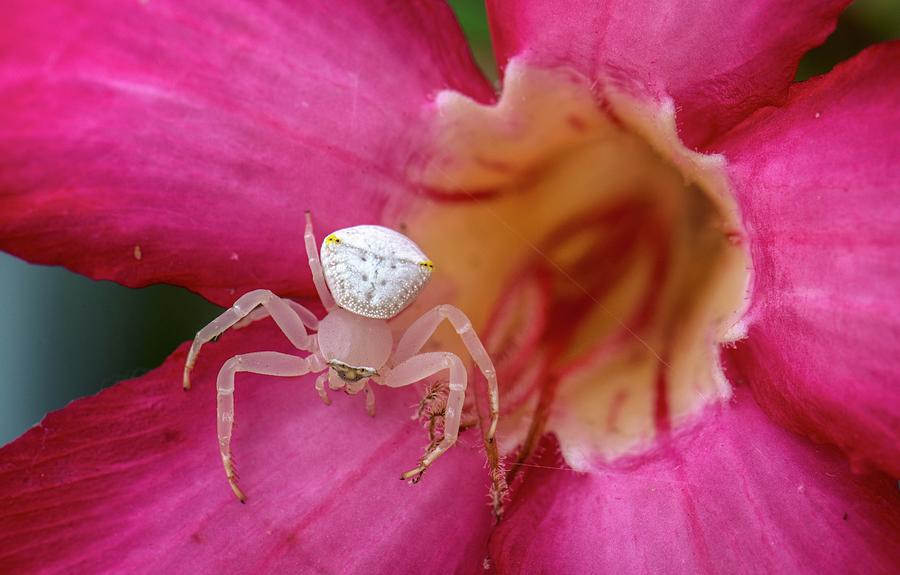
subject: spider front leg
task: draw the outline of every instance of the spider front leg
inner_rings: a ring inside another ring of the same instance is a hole
[[[257,307],[262,306],[296,348],[302,350],[311,350],[310,337],[306,328],[315,328],[318,322],[305,326],[303,318],[315,317],[310,311],[293,302],[289,303],[267,290],[260,289],[252,291],[242,296],[227,310],[198,332],[191,347],[186,362],[183,375],[183,385],[185,389],[191,389],[190,374],[196,363],[200,350],[204,344],[214,339],[252,313]],[[301,315],[294,310],[298,307],[304,310]]]
[[[417,467],[403,474],[400,478],[417,482],[428,467],[454,444],[458,436],[460,421],[467,383],[467,375],[465,367],[459,357],[454,354],[445,352],[431,352],[417,355],[405,360],[386,374],[378,383],[391,387],[400,387],[409,385],[445,370],[449,370],[449,390],[444,417],[444,431],[442,440],[425,454]]]
[[[332,295],[327,286],[323,268],[321,263],[313,228],[311,213],[307,210],[305,214],[306,224],[304,238],[308,259],[308,263],[310,268],[315,286],[320,299],[326,311],[330,312],[336,307],[336,303]]]
[[[238,485],[236,472],[231,453],[231,442],[234,419],[234,382],[236,373],[243,372],[287,377],[303,375],[322,368],[315,355],[304,358],[276,352],[258,352],[231,357],[222,367],[217,377],[217,430],[221,456],[227,479],[234,493],[242,503],[246,501],[246,497]]]
[[[492,481],[492,495],[494,512],[497,519],[501,516],[503,503],[508,490],[495,437],[499,416],[499,393],[496,373],[492,360],[475,332],[469,319],[462,311],[452,305],[438,305],[424,314],[409,327],[398,343],[395,354],[396,361],[401,362],[419,352],[424,345],[433,334],[442,321],[448,320],[462,340],[472,358],[484,376],[487,382],[489,400],[490,426],[483,434]]]
[[[486,441],[493,444],[499,417],[499,394],[495,368],[489,355],[475,332],[469,319],[462,311],[453,306],[444,304],[431,309],[415,321],[402,336],[396,348],[395,359],[399,363],[417,354],[443,321],[448,319],[462,340],[469,353],[487,380],[491,423],[486,435]]]

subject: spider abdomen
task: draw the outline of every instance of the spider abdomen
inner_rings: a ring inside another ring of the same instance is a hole
[[[434,266],[418,246],[403,234],[380,226],[364,225],[339,230],[328,236],[322,244],[321,257],[325,279],[337,305],[354,313],[371,318],[388,319],[395,316],[411,302],[428,281]]]

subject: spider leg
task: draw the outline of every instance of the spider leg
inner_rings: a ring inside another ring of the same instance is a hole
[[[310,338],[302,319],[303,315],[312,313],[304,309],[304,314],[300,315],[283,299],[278,297],[269,290],[254,290],[242,296],[227,310],[198,332],[190,349],[186,362],[183,375],[183,385],[186,390],[190,388],[190,374],[195,364],[202,346],[206,343],[215,338],[253,312],[258,306],[262,306],[296,348],[302,350],[311,350]]]
[[[319,375],[315,383],[315,387],[320,397],[325,404],[326,405],[331,405],[331,401],[327,394],[325,388],[325,384],[328,378],[328,372],[326,371]]]
[[[490,427],[484,434],[484,438],[492,482],[492,497],[494,501],[494,511],[498,519],[502,511],[502,502],[508,490],[503,474],[499,452],[495,439],[495,435],[499,417],[499,393],[496,373],[492,360],[475,332],[469,319],[462,311],[453,306],[444,304],[436,307],[423,314],[406,331],[398,343],[394,357],[398,364],[419,352],[444,319],[450,322],[466,347],[469,353],[487,381],[490,418]]]
[[[439,437],[437,430],[438,422],[444,420],[445,410],[445,405],[442,403],[429,409],[426,415],[423,411],[424,418],[427,422],[427,426],[429,437],[430,444],[436,444]],[[479,425],[477,418],[470,418],[467,420],[461,419],[459,427],[461,432]]]
[[[234,389],[235,373],[242,372],[289,377],[304,375],[317,367],[310,359],[277,352],[257,352],[232,357],[222,366],[217,379],[217,429],[220,452],[227,479],[233,491],[241,502],[245,502],[246,497],[238,485],[236,472],[231,453],[231,442],[234,419]]]
[[[430,442],[428,451],[432,450],[436,445],[438,441],[437,428],[438,420],[444,420],[445,411],[444,407],[439,407],[441,408],[432,410],[428,417],[428,424],[429,440]]]
[[[412,384],[425,378],[445,370],[449,370],[449,391],[444,414],[444,429],[443,438],[434,448],[427,451],[417,467],[403,474],[401,478],[417,482],[428,467],[454,444],[458,436],[460,421],[467,383],[467,373],[464,365],[457,355],[446,352],[431,352],[416,355],[402,362],[386,374],[378,383],[391,387],[400,387]]]
[[[298,316],[306,327],[316,332],[318,328],[318,319],[313,312],[302,305],[290,299],[284,298],[284,300]],[[256,307],[252,312],[232,326],[232,329],[241,329],[255,322],[266,318],[270,316],[269,311],[264,307]]]
[[[322,304],[328,312],[332,311],[336,306],[335,300],[328,289],[320,259],[316,241],[313,230],[311,215],[308,210],[306,213],[306,224],[304,238],[309,264],[315,286]]]
[[[375,397],[370,382],[367,381],[364,389],[366,402],[366,409],[368,414],[373,417],[375,416]]]
[[[493,443],[499,416],[499,394],[496,373],[492,360],[474,330],[467,316],[459,309],[450,305],[440,305],[425,313],[410,326],[399,341],[394,357],[398,363],[410,358],[421,350],[424,345],[433,334],[442,321],[447,320],[451,323],[485,378],[488,384],[489,405],[491,421],[490,427],[486,435],[488,442]]]

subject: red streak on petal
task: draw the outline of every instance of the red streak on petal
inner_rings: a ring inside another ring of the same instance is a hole
[[[661,363],[657,365],[657,373],[655,393],[655,406],[654,415],[655,425],[659,436],[665,436],[671,431],[670,412],[668,397],[668,379],[666,366]]]
[[[480,156],[475,158],[475,162],[482,167],[495,172],[506,174],[511,174],[514,170],[513,166],[505,162],[494,160]]]
[[[680,486],[678,493],[684,516],[687,521],[690,530],[690,534],[687,538],[697,559],[697,567],[705,574],[711,574],[716,573],[716,569],[714,569],[710,552],[705,540],[708,535],[694,499],[689,477],[686,471],[684,458],[676,449],[669,445],[666,450],[677,464],[673,467],[672,472]]]
[[[582,133],[587,132],[588,126],[584,119],[574,115],[568,115],[567,120],[568,124],[577,132]]]
[[[431,186],[421,186],[417,188],[417,192],[428,199],[440,202],[453,203],[461,203],[493,199],[508,191],[504,188],[494,187],[477,188],[455,187],[452,186],[445,189]]]
[[[604,112],[614,125],[620,129],[628,131],[629,129],[622,121],[620,117],[618,116],[610,102],[605,98],[598,98],[597,103],[599,108]]]
[[[324,517],[332,513],[334,508],[345,498],[345,493],[353,490],[365,476],[378,466],[379,462],[387,460],[388,456],[393,453],[408,435],[408,430],[404,429],[397,432],[386,441],[382,442],[370,455],[337,485],[333,486],[317,504],[302,515],[294,527],[283,534],[278,544],[263,555],[263,561],[251,572],[262,573],[268,573],[277,571],[277,566],[284,563],[283,558],[301,541],[303,533]],[[322,479],[327,482],[327,477]]]

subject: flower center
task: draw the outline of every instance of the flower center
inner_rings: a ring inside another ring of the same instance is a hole
[[[591,83],[571,71],[538,69],[513,61],[507,69],[502,97],[496,105],[485,106],[454,92],[441,92],[435,101],[433,151],[412,176],[429,192],[425,206],[405,219],[406,229],[438,266],[431,286],[416,307],[451,301],[469,313],[497,364],[502,400],[501,446],[509,450],[546,432],[556,433],[568,463],[578,470],[643,449],[707,403],[729,396],[730,390],[718,364],[717,345],[740,337],[749,266],[738,215],[726,183],[723,158],[690,152],[677,140],[671,104],[643,104],[605,85]],[[452,333],[438,344],[451,348]]]

